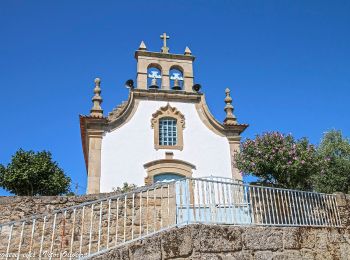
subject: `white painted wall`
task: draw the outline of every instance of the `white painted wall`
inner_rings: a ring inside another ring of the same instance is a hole
[[[129,121],[121,127],[105,135],[102,140],[101,165],[101,192],[107,192],[111,191],[113,187],[121,186],[124,182],[133,183],[137,185],[144,185],[144,177],[146,177],[146,172],[143,166],[146,163],[158,159],[164,159],[166,150],[174,152],[174,159],[180,159],[186,161],[195,165],[197,169],[193,171],[193,177],[200,177],[212,175],[227,177],[231,177],[231,164],[229,144],[227,138],[217,135],[206,127],[199,117],[194,104],[175,102],[169,102],[171,106],[176,107],[185,117],[185,127],[183,134],[184,149],[182,151],[161,149],[157,151],[154,148],[154,129],[151,128],[151,122],[152,114],[157,111],[160,107],[165,106],[168,102],[154,101],[140,101],[137,111]]]

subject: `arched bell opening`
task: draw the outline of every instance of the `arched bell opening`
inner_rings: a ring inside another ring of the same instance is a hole
[[[171,67],[169,73],[171,89],[174,90],[183,90],[183,85],[184,80],[183,75],[183,69],[179,66],[176,65]]]
[[[162,83],[162,68],[157,64],[150,64],[147,69],[147,85],[148,89],[158,89],[161,87]]]

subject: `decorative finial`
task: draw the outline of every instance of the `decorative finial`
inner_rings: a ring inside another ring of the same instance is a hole
[[[161,48],[161,52],[164,53],[168,54],[169,52],[169,48],[167,46],[167,42],[166,42],[170,37],[164,32],[161,36],[160,34],[160,38],[163,39],[163,47]]]
[[[191,51],[187,45],[185,49],[184,55],[191,56],[192,55]]]
[[[224,125],[235,125],[237,124],[237,120],[234,114],[233,113],[234,108],[231,103],[232,103],[232,99],[230,95],[230,89],[228,88],[227,87],[225,91],[226,95],[226,96],[224,100],[226,104],[226,105],[224,109],[226,113],[226,117],[224,120]]]
[[[101,80],[100,78],[95,78],[94,83],[95,81],[94,95],[92,99],[93,105],[92,109],[90,111],[90,116],[100,118],[104,117],[103,116],[103,111],[101,107],[102,99],[101,95],[100,97],[101,90],[100,86]]]
[[[144,42],[145,41],[141,41],[140,45],[138,50],[143,50],[143,51],[147,50],[147,48]]]

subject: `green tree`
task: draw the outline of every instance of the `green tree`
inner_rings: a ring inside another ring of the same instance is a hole
[[[12,193],[22,196],[47,195],[60,195],[69,192],[69,188],[71,180],[63,171],[56,162],[52,160],[52,156],[50,152],[46,151],[37,152],[31,151],[26,151],[19,149],[12,157],[11,162],[6,166],[0,165],[0,186]]]
[[[339,191],[339,192],[350,193],[350,144],[349,139],[343,137],[342,132],[337,130],[333,130],[324,134],[323,138],[318,148],[318,153],[321,158],[326,161],[326,167],[323,167],[320,171],[315,173],[312,177],[314,185],[315,190],[320,192],[331,193]]]
[[[247,139],[241,146],[241,152],[235,155],[235,166],[245,174],[249,174],[257,176],[261,184],[285,188],[311,190],[311,185],[310,176],[321,168],[323,163],[317,155],[316,148],[305,138],[297,140],[291,135],[285,135],[278,132],[269,132],[261,135],[257,135],[255,139]]]
[[[126,182],[124,182],[122,187],[116,187],[118,188],[113,187],[112,190],[115,192],[125,193],[135,190],[137,187],[138,186],[134,184],[130,184]]]

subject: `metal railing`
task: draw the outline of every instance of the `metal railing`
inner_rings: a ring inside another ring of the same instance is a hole
[[[18,221],[11,222],[0,225],[0,254],[6,259],[10,258],[19,259],[24,256],[28,259],[70,259],[81,258],[123,243],[146,236],[166,228],[174,226],[176,222],[174,183],[159,183],[149,187],[145,187],[134,192],[113,196],[63,209],[57,210],[50,214],[40,215]]]
[[[340,227],[341,223],[334,195],[264,187],[241,184],[231,180],[203,178],[199,179],[188,178],[177,181],[157,184],[124,194],[111,196],[106,198],[55,211],[49,214],[34,216],[23,220],[0,224],[0,252],[5,259],[14,257],[21,258],[25,255],[27,259],[72,259],[86,257],[133,240],[138,239],[174,226],[195,223],[246,225],[297,226],[311,226]]]
[[[213,180],[211,181],[227,182],[232,183],[243,184],[243,181],[242,180],[234,179],[228,177],[216,176],[210,175],[212,176],[201,177],[196,179]]]
[[[186,223],[210,223],[217,224],[250,225],[296,226],[308,226],[341,227],[341,222],[336,202],[335,195],[301,191],[258,186],[242,184],[206,179],[191,179],[187,178],[176,182],[177,210],[177,224]]]

